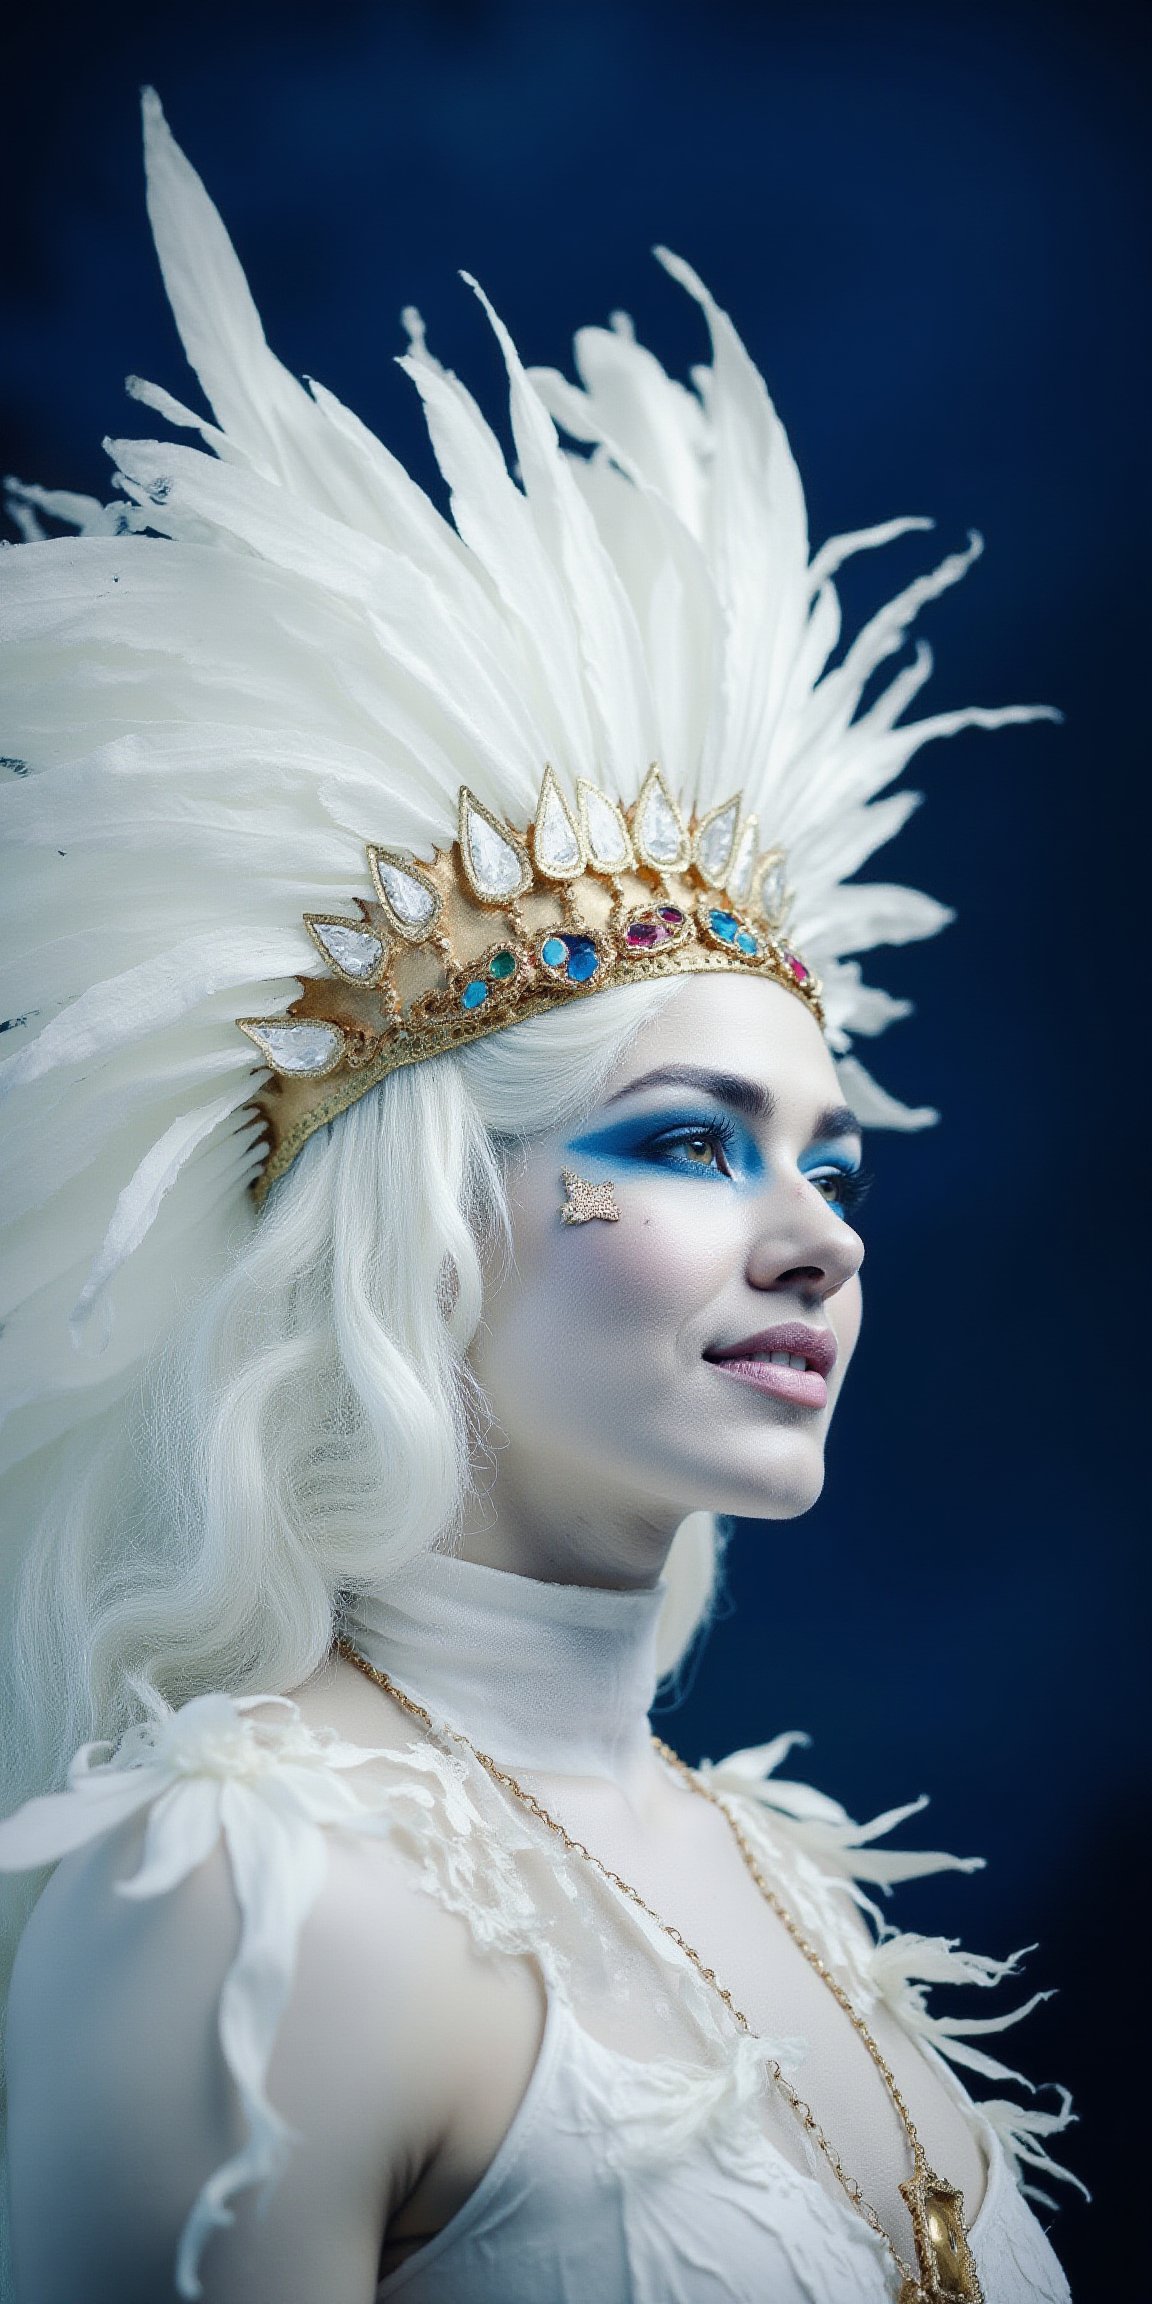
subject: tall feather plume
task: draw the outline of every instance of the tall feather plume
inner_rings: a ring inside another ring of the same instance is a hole
[[[862,697],[927,603],[965,572],[978,541],[905,589],[833,662],[841,627],[834,577],[845,560],[928,523],[893,519],[809,550],[803,490],[779,416],[732,324],[688,266],[662,250],[664,268],[702,309],[713,357],[688,387],[669,377],[622,318],[576,337],[578,383],[523,366],[504,325],[478,289],[507,366],[517,471],[467,389],[430,356],[414,316],[401,365],[418,390],[452,508],[445,518],[384,446],[326,389],[294,379],[273,354],[222,221],[149,93],[143,103],[149,214],[175,320],[210,413],[134,377],[131,394],[184,437],[112,442],[117,489],[108,503],[14,482],[10,507],[27,543],[0,556],[0,666],[6,695],[0,811],[9,880],[0,1090],[7,1102],[0,1189],[6,1235],[0,1347],[0,1470],[44,1454],[119,1399],[187,1288],[221,1270],[253,1216],[246,1189],[261,1160],[250,1116],[251,1057],[234,1020],[285,1007],[316,963],[301,914],[345,907],[362,883],[365,840],[422,849],[452,841],[459,784],[523,822],[549,761],[571,793],[584,775],[632,797],[654,756],[686,806],[707,807],[740,788],[767,841],[788,847],[798,939],[825,979],[830,1033],[855,1104],[877,1125],[916,1128],[933,1116],[886,1097],[848,1049],[907,1009],[862,979],[859,953],[934,932],[949,915],[919,892],[850,878],[905,820],[913,795],[882,796],[926,739],[1038,716],[1032,707],[902,719],[930,670],[924,649],[862,710]]]

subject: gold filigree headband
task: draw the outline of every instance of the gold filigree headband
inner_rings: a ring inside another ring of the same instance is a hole
[[[574,811],[550,768],[545,771],[534,819],[522,835],[461,789],[457,841],[427,862],[404,850],[367,845],[373,898],[357,898],[358,917],[307,913],[304,924],[329,974],[301,979],[302,993],[283,1016],[238,1019],[274,1074],[253,1099],[269,1130],[269,1157],[255,1188],[259,1197],[284,1172],[308,1138],[394,1070],[472,1042],[572,999],[654,976],[729,970],[767,976],[801,998],[823,1024],[819,980],[785,940],[790,901],[782,849],[761,847],[758,823],[738,794],[698,819],[685,820],[655,765],[628,809],[582,779]]]

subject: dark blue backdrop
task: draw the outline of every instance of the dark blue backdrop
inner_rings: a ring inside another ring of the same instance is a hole
[[[3,133],[17,198],[3,298],[5,458],[23,477],[104,491],[101,433],[139,422],[120,394],[126,369],[187,388],[147,242],[134,89],[151,78],[235,234],[276,347],[294,370],[317,373],[429,475],[413,394],[392,368],[402,303],[422,306],[435,350],[496,404],[501,379],[486,328],[454,269],[476,270],[532,360],[566,365],[573,326],[623,305],[669,363],[700,356],[698,322],[646,253],[660,239],[692,259],[733,314],[776,394],[807,480],[815,538],[905,510],[935,514],[942,548],[981,527],[988,557],[928,619],[940,658],[935,703],[1055,700],[1067,725],[958,739],[915,764],[931,800],[900,843],[903,874],[957,905],[960,924],[934,945],[882,958],[876,973],[922,1005],[877,1051],[884,1081],[945,1115],[933,1136],[876,1141],[865,1343],[836,1426],[826,1498],[800,1525],[742,1528],[729,1565],[733,1612],[715,1630],[673,1729],[686,1753],[716,1752],[798,1723],[816,1735],[811,1773],[859,1812],[931,1788],[930,1840],[991,1857],[989,1872],[904,1893],[903,1915],[997,1952],[1039,1938],[1030,1978],[1061,1986],[1019,2050],[1030,2071],[1071,2081],[1085,2117],[1069,2153],[1101,2195],[1097,2210],[1067,2209],[1058,2238],[1081,2298],[1129,2293],[1130,2204],[1104,2167],[1137,2105],[1110,2048],[1147,1986],[1136,1870],[1145,1769],[1136,1544],[1139,1269],[1148,1222],[1142,1046],[1123,1010],[1143,957],[1147,855],[1140,818],[1145,669],[1142,261],[1148,184],[1137,145],[1148,82],[1134,15],[1114,8],[813,0],[788,7],[652,0],[431,0],[235,0],[208,18],[113,0],[75,16],[41,9],[15,33]],[[849,609],[861,609],[921,560],[922,539],[851,575]]]

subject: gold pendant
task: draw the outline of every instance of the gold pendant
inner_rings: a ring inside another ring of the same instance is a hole
[[[924,2160],[919,2163],[914,2176],[899,2187],[910,2212],[919,2271],[919,2281],[905,2281],[900,2304],[983,2304],[983,2293],[964,2222],[962,2193],[935,2175]]]

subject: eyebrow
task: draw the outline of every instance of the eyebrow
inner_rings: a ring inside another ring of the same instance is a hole
[[[761,1120],[771,1119],[775,1110],[775,1100],[768,1089],[742,1075],[687,1065],[672,1065],[653,1070],[629,1082],[605,1101],[611,1104],[655,1086],[686,1086],[706,1094],[749,1117]],[[847,1105],[827,1107],[819,1114],[812,1130],[812,1137],[821,1141],[833,1141],[850,1136],[862,1136],[861,1121]]]

